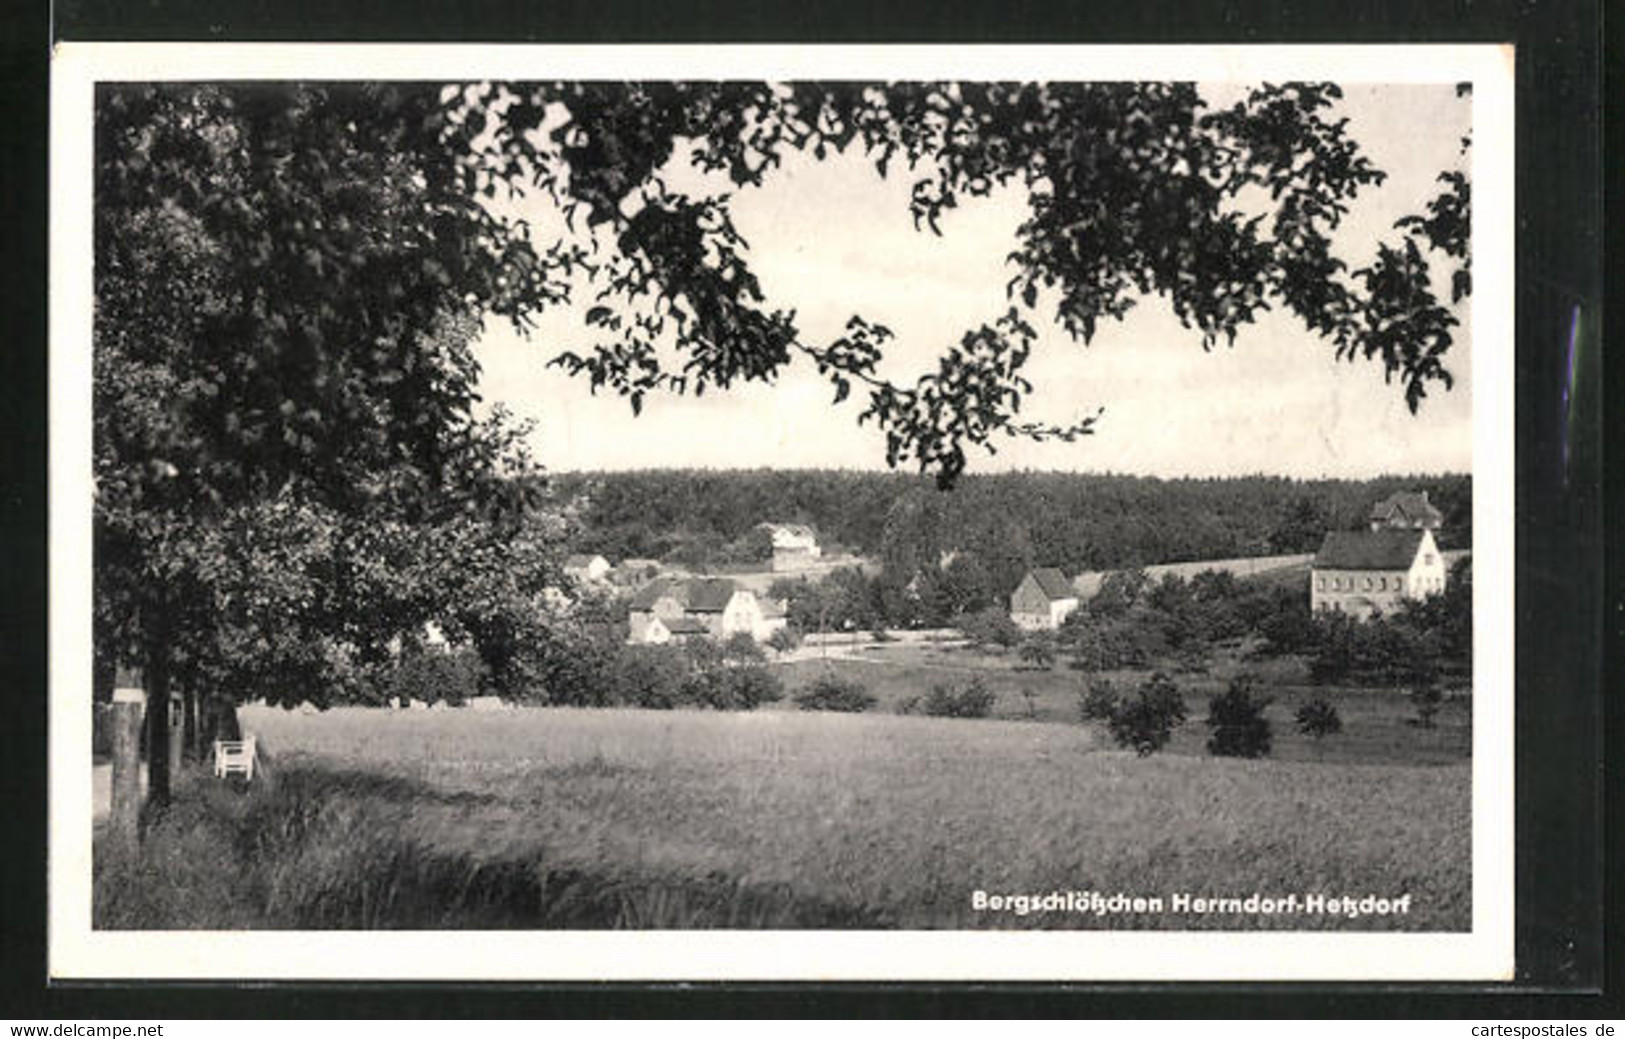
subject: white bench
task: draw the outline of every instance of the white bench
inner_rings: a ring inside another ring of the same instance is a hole
[[[248,736],[241,740],[229,741],[214,741],[214,775],[219,779],[235,773],[243,775],[245,779],[252,781],[255,762],[255,737]]]

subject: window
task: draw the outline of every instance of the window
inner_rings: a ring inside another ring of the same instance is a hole
[[[1318,579],[1318,587],[1320,591],[1325,591],[1327,587],[1327,578],[1322,574]]]

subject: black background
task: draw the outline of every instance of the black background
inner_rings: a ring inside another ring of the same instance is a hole
[[[0,219],[7,262],[2,285],[10,333],[0,347],[0,546],[0,656],[7,667],[0,690],[1,831],[7,835],[0,900],[0,1018],[391,1017],[670,1015],[919,1016],[1395,1016],[1619,1018],[1619,986],[1604,984],[1604,812],[1617,844],[1621,798],[1617,774],[1605,780],[1604,733],[1617,734],[1619,712],[1604,701],[1604,675],[1618,674],[1625,623],[1618,558],[1604,552],[1604,532],[1619,526],[1618,491],[1603,480],[1603,321],[1602,69],[1620,64],[1616,33],[1604,41],[1602,8],[1590,0],[1198,3],[1164,0],[1089,5],[1017,0],[969,5],[857,2],[756,4],[375,0],[70,0],[52,8],[8,2],[0,78],[6,102],[0,130]],[[62,39],[455,42],[1001,42],[1005,43],[1512,42],[1517,45],[1517,441],[1516,484],[1517,982],[1500,985],[1068,985],[687,985],[49,985],[45,976],[46,494],[46,277],[48,44]],[[1575,313],[1583,330],[1572,392],[1564,394]]]

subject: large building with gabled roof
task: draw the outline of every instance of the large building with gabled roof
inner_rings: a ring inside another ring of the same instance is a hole
[[[1420,599],[1444,591],[1447,573],[1443,558],[1429,529],[1385,527],[1363,531],[1332,531],[1327,534],[1311,566],[1311,610],[1345,613],[1363,619],[1396,609],[1405,600]]]
[[[1415,492],[1400,491],[1373,505],[1368,518],[1369,530],[1374,531],[1385,529],[1415,529],[1438,530],[1444,521],[1441,511],[1429,501],[1428,491],[1423,490]]]
[[[1079,605],[1078,593],[1058,568],[1046,567],[1031,570],[1012,593],[1010,603],[1010,616],[1017,626],[1027,630],[1055,630]]]

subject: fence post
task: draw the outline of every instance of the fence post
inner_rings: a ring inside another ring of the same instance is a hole
[[[131,847],[137,843],[139,832],[139,816],[142,801],[140,739],[146,698],[140,669],[120,667],[115,678],[112,713],[112,758],[110,827],[115,839]]]

